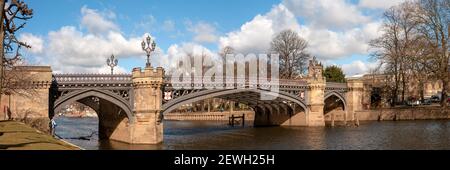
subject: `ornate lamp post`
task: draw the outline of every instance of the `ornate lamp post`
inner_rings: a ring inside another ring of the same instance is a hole
[[[145,51],[147,55],[147,60],[146,67],[151,67],[150,58],[151,53],[155,50],[156,46],[156,44],[154,40],[152,41],[151,37],[148,35],[146,39],[141,42],[143,43],[141,43],[143,51]]]
[[[111,67],[111,75],[113,74],[114,68],[115,67],[118,65],[118,60],[114,58],[116,57],[113,55],[111,55],[111,57],[107,59],[107,65]]]

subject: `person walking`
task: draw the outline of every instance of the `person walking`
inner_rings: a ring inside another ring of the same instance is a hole
[[[50,131],[52,136],[55,136],[55,129],[57,125],[53,118],[51,119],[49,125],[50,123]]]
[[[6,120],[13,120],[12,115],[12,113],[9,107],[7,105],[6,107],[6,111],[8,119]]]

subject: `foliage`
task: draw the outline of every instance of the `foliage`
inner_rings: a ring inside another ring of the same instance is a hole
[[[323,74],[323,75],[326,79],[327,82],[335,82],[344,83],[345,81],[345,75],[340,67],[333,65],[331,66],[327,66],[324,71]]]

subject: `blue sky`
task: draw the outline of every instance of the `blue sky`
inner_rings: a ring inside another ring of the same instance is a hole
[[[105,72],[109,71],[103,61],[113,53],[119,58],[119,72],[129,72],[134,67],[145,66],[144,54],[140,49],[139,43],[147,33],[154,37],[159,48],[152,57],[153,65],[169,67],[177,57],[188,53],[199,54],[213,54],[225,46],[231,46],[239,52],[246,53],[259,53],[267,50],[271,38],[278,32],[285,29],[292,29],[309,42],[308,50],[328,65],[333,64],[341,65],[348,75],[357,74],[367,72],[369,68],[375,65],[375,61],[368,60],[367,43],[370,39],[379,35],[378,30],[381,24],[380,14],[387,8],[400,2],[401,0],[265,0],[193,0],[189,1],[181,0],[135,0],[131,1],[119,0],[57,0],[28,0],[29,7],[34,8],[34,17],[20,33],[19,38],[29,43],[34,48],[24,51],[28,64],[42,64],[51,65],[55,72]]]
[[[272,6],[281,1],[267,0],[244,0],[246,1],[239,0],[215,1],[212,4],[210,0],[195,0],[191,1],[181,0],[151,0],[135,0],[131,1],[119,0],[112,1],[98,0],[61,0],[57,1],[51,0],[28,1],[35,12],[34,18],[28,22],[25,32],[44,35],[53,30],[57,30],[62,27],[68,25],[79,26],[81,17],[80,10],[84,6],[104,12],[106,11],[115,13],[116,17],[114,20],[120,27],[122,32],[127,36],[140,35],[149,32],[158,38],[158,45],[163,48],[167,48],[172,44],[182,41],[190,41],[191,35],[178,36],[177,38],[171,38],[169,33],[161,30],[160,28],[164,21],[169,20],[174,21],[179,31],[186,32],[184,24],[187,20],[196,21],[202,21],[210,23],[217,23],[217,32],[224,33],[238,28],[244,23],[252,19],[255,15],[269,11]],[[156,22],[144,28],[138,25],[143,22]],[[150,21],[151,16],[155,21]]]

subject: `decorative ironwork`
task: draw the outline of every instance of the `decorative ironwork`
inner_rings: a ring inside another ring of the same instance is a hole
[[[151,67],[150,58],[151,53],[156,49],[156,45],[155,41],[151,39],[150,35],[148,35],[146,39],[142,41],[141,46],[142,44],[142,50],[146,52],[147,58],[146,68],[147,67]]]
[[[114,75],[106,74],[55,74],[54,77],[56,82],[60,85],[69,84],[73,83],[81,85],[82,84],[130,84],[132,83],[132,79],[130,74],[118,74]]]
[[[195,98],[203,99],[215,93],[222,93],[231,89],[225,88],[231,86],[235,89],[242,89],[236,94],[232,93],[221,96],[229,97],[230,100],[242,102],[254,106],[258,104],[261,95],[253,91],[269,91],[270,87],[275,87],[279,89],[279,93],[283,98],[278,98],[272,103],[295,101],[305,103],[308,95],[308,91],[311,87],[304,79],[292,80],[281,79],[276,81],[267,80],[269,81],[263,85],[253,79],[237,79],[231,80],[229,84],[223,82],[223,80],[215,82],[213,77],[196,77],[189,77],[193,80],[202,80],[200,81],[189,81],[185,82],[181,81],[175,82],[171,81],[170,76],[165,77],[162,90],[163,109],[174,104],[186,101],[186,99]],[[62,97],[65,98],[80,92],[80,90],[93,89],[110,92],[110,96],[115,96],[121,100],[126,102],[131,108],[133,105],[133,87],[132,75],[128,74],[117,74],[113,75],[109,74],[53,74],[54,84],[52,87],[57,91],[55,100]],[[328,82],[325,86],[325,95],[334,94],[343,97],[348,90],[347,83],[332,83]],[[203,80],[212,80],[208,82]],[[210,87],[217,87],[215,89]]]
[[[112,76],[114,71],[114,67],[116,67],[118,65],[118,61],[113,54],[112,54],[110,58],[108,58],[106,62],[107,62],[107,64],[111,69],[111,74]]]
[[[127,101],[131,102],[130,98],[132,91],[132,79],[130,74],[114,74],[116,75],[108,74],[53,74],[54,87],[53,88],[58,91],[55,96],[55,100],[59,98],[63,97],[77,91],[87,89],[96,89],[101,88],[101,89],[110,91],[118,96],[119,96]]]
[[[130,90],[113,90],[111,91],[118,95],[122,97],[123,98],[128,101],[130,100],[129,91]]]

